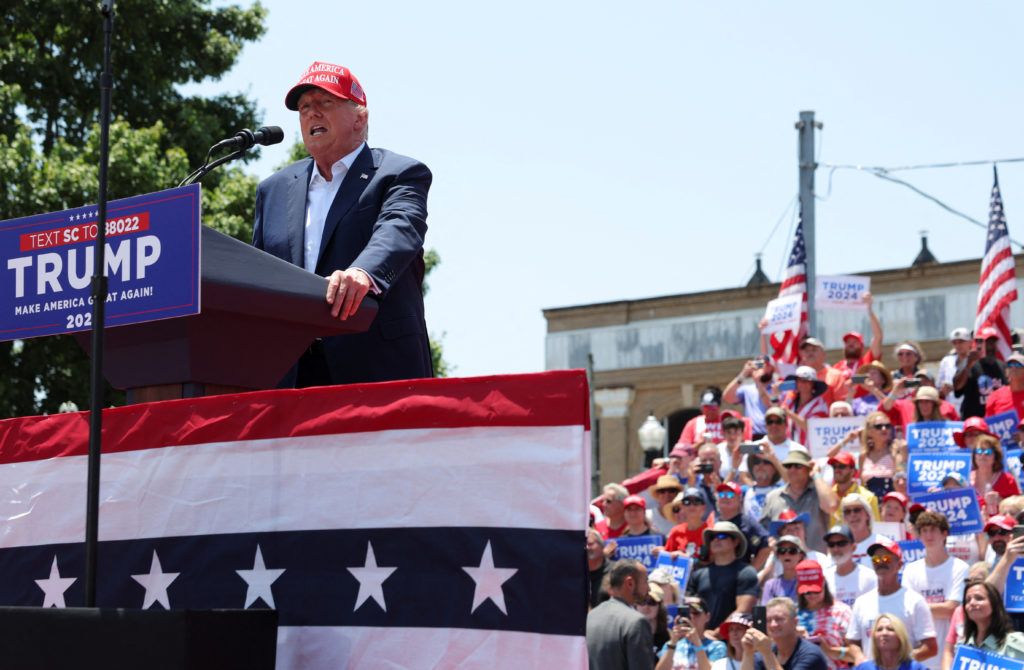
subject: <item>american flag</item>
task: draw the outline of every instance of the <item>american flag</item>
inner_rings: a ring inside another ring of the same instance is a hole
[[[150,609],[275,608],[279,615],[277,668],[312,670],[351,668],[585,668],[586,571],[583,549],[589,487],[588,393],[582,371],[557,371],[539,374],[413,381],[249,393],[104,409],[104,444],[99,531],[97,601],[100,606]],[[84,513],[88,424],[86,413],[0,420],[0,605],[81,607],[84,596]]]
[[[801,214],[795,234],[794,242],[778,297],[800,294],[802,298],[802,305],[800,325],[798,332],[789,331],[771,335],[770,339],[776,366],[782,371],[792,369],[798,361],[800,343],[807,336],[808,308],[807,301],[806,252]]]
[[[1015,274],[1015,261],[1011,248],[1005,214],[998,182],[998,173],[993,165],[994,179],[990,204],[990,213],[985,252],[981,266],[976,319],[974,328],[976,334],[984,327],[992,327],[1000,334],[996,354],[1004,360],[1012,353],[1009,320],[1009,307],[1017,297]]]

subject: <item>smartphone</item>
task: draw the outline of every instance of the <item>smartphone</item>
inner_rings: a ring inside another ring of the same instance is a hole
[[[759,358],[755,359],[754,364],[755,369],[761,369],[765,366],[765,362],[762,358]]]
[[[1014,540],[1024,535],[1024,525],[1015,525],[1012,531],[1012,536]]]
[[[750,455],[761,455],[761,445],[757,443],[746,442],[741,444],[739,448],[741,454]]]
[[[865,383],[867,379],[867,375],[853,375],[851,378],[851,382],[855,385],[861,385]]]
[[[918,388],[921,383],[919,379],[905,379],[903,385],[904,388]]]
[[[779,392],[796,391],[796,384],[795,380],[789,380],[787,381],[783,381],[779,386]]]
[[[767,628],[766,607],[764,606],[758,605],[753,608],[752,618],[753,620],[753,627],[763,633],[767,634]]]
[[[680,604],[677,609],[677,616],[676,618],[677,622],[682,619],[689,619],[690,615],[690,609],[689,605],[685,604]]]
[[[705,462],[701,461],[696,470],[697,473],[706,475],[710,474],[714,472],[714,464],[709,462]]]

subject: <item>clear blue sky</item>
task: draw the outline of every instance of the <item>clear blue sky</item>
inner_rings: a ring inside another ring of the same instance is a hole
[[[287,143],[269,149],[248,169],[264,178],[284,159],[288,142],[298,138],[297,116],[283,107],[284,94],[314,59],[344,64],[354,71],[367,91],[372,144],[417,157],[434,170],[427,243],[443,256],[427,297],[428,322],[460,376],[544,369],[544,308],[743,285],[753,270],[753,259],[797,190],[797,137],[793,126],[800,110],[814,110],[825,128],[818,136],[821,163],[887,166],[1023,156],[1020,25],[1024,25],[1024,6],[1017,3],[930,1],[839,3],[739,0],[731,2],[653,1],[628,5],[599,1],[334,3],[269,0],[268,35],[244,51],[237,67],[222,80],[198,87],[205,93],[245,91],[259,101],[264,124],[284,127]],[[818,272],[837,274],[907,265],[919,251],[919,230],[929,230],[930,247],[941,261],[981,256],[985,233],[905,189],[862,172],[836,171],[827,197],[829,170],[818,169]],[[978,220],[987,221],[991,166],[903,173],[899,175]],[[1011,236],[1024,241],[1024,162],[999,167]],[[788,249],[791,219],[786,217],[764,251],[764,270],[777,280]]]

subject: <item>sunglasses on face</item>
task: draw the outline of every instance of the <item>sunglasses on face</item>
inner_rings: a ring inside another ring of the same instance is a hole
[[[735,492],[731,491],[722,491],[718,493],[718,497],[721,501],[721,499],[732,499],[736,498]]]
[[[717,540],[729,539],[733,539],[733,536],[727,533],[718,533],[714,535],[712,539]]]
[[[883,566],[887,566],[894,563],[896,559],[890,554],[883,555],[876,555],[871,557],[872,564],[877,568]]]
[[[974,450],[975,455],[982,456],[990,456],[994,454],[994,450],[991,448],[981,448],[979,447]]]
[[[1007,363],[1007,367],[1010,368],[1024,368],[1024,364],[1021,363],[1017,361],[1011,361]]]
[[[803,553],[799,548],[795,547],[790,547],[780,547],[775,550],[778,555],[797,555]]]
[[[678,489],[674,489],[671,488],[667,489],[656,489],[655,493],[658,494],[672,493],[676,493]]]
[[[864,509],[860,507],[852,507],[843,510],[842,512],[843,516],[846,516],[864,512]]]
[[[891,430],[893,426],[891,423],[886,423],[884,424],[873,424],[872,427],[876,430]]]
[[[830,548],[840,548],[845,547],[850,545],[850,542],[847,540],[840,540],[842,541],[827,542],[827,546]]]
[[[638,606],[653,607],[658,605],[657,601],[649,598],[638,602]]]
[[[785,420],[780,418],[773,418],[765,420],[766,425],[781,425],[785,423]]]
[[[989,538],[993,538],[993,537],[1010,535],[1010,531],[1002,529],[989,529],[986,533]]]
[[[851,466],[843,464],[839,464],[837,463],[832,466],[834,471],[835,470],[844,470],[849,469],[852,467]]]
[[[789,464],[785,464],[784,467],[785,469],[789,470],[797,468],[802,468],[807,467],[799,464],[791,463]]]
[[[695,506],[704,504],[703,500],[699,499],[690,499],[686,499],[681,502],[685,506]]]

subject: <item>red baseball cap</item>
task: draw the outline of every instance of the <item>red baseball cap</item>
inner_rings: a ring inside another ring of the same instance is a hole
[[[851,338],[856,340],[863,346],[864,342],[864,338],[862,334],[856,331],[851,331],[846,333],[842,336],[842,340],[845,342],[846,340]]]
[[[989,518],[985,525],[983,530],[986,532],[991,528],[997,528],[1008,531],[1012,531],[1016,524],[1016,520],[1013,516],[1002,514],[997,514]]]
[[[821,592],[824,587],[825,580],[821,566],[817,561],[808,559],[799,562],[796,566],[797,578],[797,593],[801,595],[810,592]]]
[[[897,502],[906,510],[910,502],[907,496],[898,491],[890,491],[883,496],[881,502],[884,502],[889,500],[893,500]]]
[[[828,465],[844,465],[852,468],[856,468],[854,456],[848,452],[841,451],[834,456],[828,459]]]
[[[965,446],[964,439],[965,433],[970,430],[974,430],[998,439],[998,436],[991,432],[985,419],[981,417],[969,417],[964,421],[962,430],[953,432],[952,435],[954,442],[961,447]]]
[[[646,509],[646,504],[645,500],[641,496],[635,495],[630,495],[624,499],[623,504],[624,508],[632,506],[638,506],[642,509]]]
[[[870,545],[867,550],[867,555],[872,556],[879,549],[884,549],[892,553],[898,558],[902,559],[902,553],[899,544],[890,538],[882,536],[878,536],[878,541]]]
[[[742,488],[737,483],[729,481],[731,482],[725,482],[721,484],[716,488],[716,492],[729,491],[733,492],[739,498],[742,494]]]
[[[998,338],[999,334],[997,330],[991,326],[987,326],[980,329],[975,336],[975,339],[981,339],[986,340],[992,338]]]
[[[366,107],[366,96],[358,80],[350,70],[342,66],[320,61],[316,61],[307,68],[296,85],[291,88],[286,95],[285,102],[286,108],[297,112],[297,100],[308,88],[319,88],[337,97],[352,101]]]

